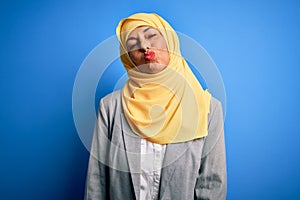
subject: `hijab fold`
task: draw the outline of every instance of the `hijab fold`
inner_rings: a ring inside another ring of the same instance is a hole
[[[116,33],[120,42],[120,50],[121,60],[127,71],[129,79],[124,86],[122,90],[122,105],[126,119],[133,132],[143,138],[154,143],[163,144],[186,142],[206,136],[208,127],[208,117],[211,95],[207,90],[203,90],[197,79],[180,53],[179,42],[177,35],[173,29],[166,21],[156,14],[137,13],[120,21],[116,29]],[[167,67],[163,70],[155,74],[148,74],[137,71],[134,63],[132,62],[126,49],[126,41],[131,31],[140,26],[150,26],[159,30],[167,43],[168,51],[170,55],[170,61]]]

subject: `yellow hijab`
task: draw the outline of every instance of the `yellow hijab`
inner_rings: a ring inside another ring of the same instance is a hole
[[[122,104],[125,116],[129,125],[134,133],[147,140],[155,143],[162,144],[185,142],[206,136],[208,127],[208,117],[211,95],[207,90],[203,90],[200,84],[190,69],[187,63],[180,53],[179,42],[177,35],[171,26],[166,21],[156,14],[137,13],[121,20],[116,29],[116,33],[120,42],[120,50],[121,60],[127,71],[129,79],[126,83],[122,90]],[[126,49],[126,41],[128,36],[131,31],[140,26],[150,26],[158,29],[166,40],[170,58],[169,65],[162,71],[155,74],[147,74],[135,70],[136,65],[132,62]]]

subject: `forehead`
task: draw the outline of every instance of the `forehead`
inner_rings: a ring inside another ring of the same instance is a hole
[[[136,35],[143,33],[141,34],[145,34],[149,32],[158,31],[156,28],[149,26],[142,26],[138,27],[133,30],[129,33],[128,38],[131,37],[133,37],[138,36]]]

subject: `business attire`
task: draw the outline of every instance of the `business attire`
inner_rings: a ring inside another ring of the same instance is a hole
[[[120,91],[116,91],[101,99],[93,138],[86,182],[85,196],[85,200],[108,199],[116,200],[149,199],[153,197],[157,199],[185,200],[196,199],[215,199],[219,200],[226,199],[226,164],[224,138],[223,117],[221,105],[219,101],[212,97],[210,104],[210,112],[208,118],[208,136],[187,142],[167,144],[162,146],[163,150],[157,154],[162,154],[162,163],[151,172],[159,171],[159,183],[152,183],[151,188],[157,188],[155,190],[150,197],[146,197],[147,192],[143,191],[143,179],[142,177],[147,166],[143,157],[145,149],[142,145],[146,142],[141,138],[133,133],[126,120],[123,111]]]

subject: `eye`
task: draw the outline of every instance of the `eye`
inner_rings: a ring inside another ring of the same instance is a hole
[[[136,43],[132,44],[131,43],[128,48],[129,52],[130,50],[134,50],[137,46],[138,44],[139,46],[139,42],[137,41]]]
[[[158,34],[150,34],[148,37],[148,39],[150,39],[156,36]]]
[[[129,48],[129,50],[131,50],[138,44],[133,44],[135,45],[130,45]]]

